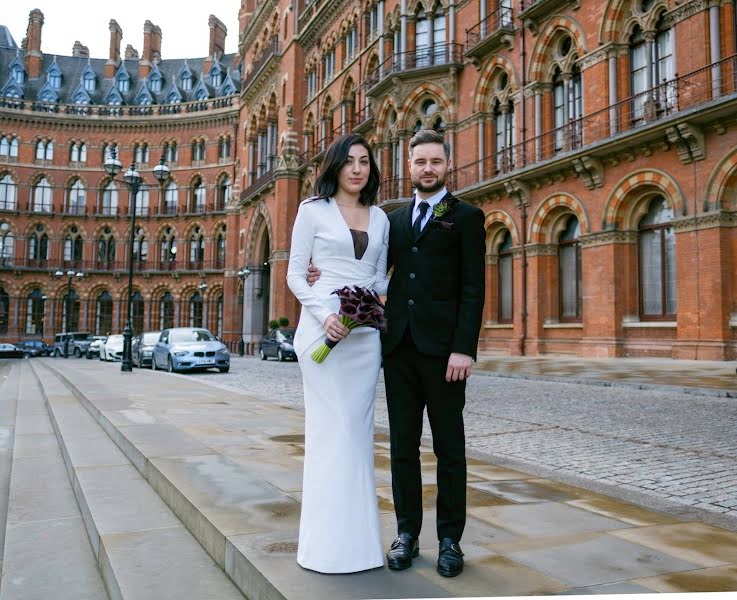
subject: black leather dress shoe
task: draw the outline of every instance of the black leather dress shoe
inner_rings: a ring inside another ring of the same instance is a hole
[[[412,559],[419,555],[419,544],[417,538],[413,538],[411,534],[407,533],[400,533],[398,537],[393,542],[386,556],[389,569],[394,570],[403,570],[409,568],[412,564]]]
[[[442,576],[449,577],[455,577],[463,571],[464,562],[463,559],[463,553],[458,543],[454,542],[451,538],[444,538],[440,543],[437,570]]]

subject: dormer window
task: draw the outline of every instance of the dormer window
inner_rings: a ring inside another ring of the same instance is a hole
[[[12,71],[12,76],[16,83],[20,84],[24,84],[25,74],[23,68],[19,65],[15,65]]]
[[[96,82],[94,74],[91,71],[85,74],[83,79],[84,89],[89,92],[94,92],[96,88]]]
[[[49,76],[49,82],[51,86],[55,89],[60,89],[61,85],[61,75],[58,73],[50,73]]]
[[[150,79],[150,88],[152,92],[157,92],[155,93],[161,92],[162,88],[162,79],[159,77],[154,77]]]
[[[219,88],[222,83],[222,73],[220,72],[216,72],[211,74],[211,83],[213,87]]]
[[[126,93],[129,91],[130,87],[130,83],[129,79],[124,78],[120,78],[118,81],[118,86],[117,84],[118,90],[122,93]]]
[[[181,86],[183,90],[188,91],[192,89],[192,76],[189,74],[183,74],[181,80]]]

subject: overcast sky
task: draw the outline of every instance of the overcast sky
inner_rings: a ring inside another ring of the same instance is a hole
[[[19,47],[25,35],[30,11],[38,7],[44,14],[44,25],[42,31],[42,49],[44,53],[71,56],[75,39],[88,47],[92,58],[109,58],[109,21],[115,18],[123,32],[121,55],[130,43],[140,54],[143,48],[143,25],[147,19],[162,29],[162,58],[199,58],[207,55],[209,40],[208,15],[213,14],[226,25],[228,32],[226,39],[226,53],[237,52],[239,0],[128,0],[113,2],[97,0],[0,0],[0,24],[7,26]]]

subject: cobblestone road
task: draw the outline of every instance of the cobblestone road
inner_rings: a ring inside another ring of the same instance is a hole
[[[640,390],[624,387],[610,387],[505,378],[478,372],[469,380],[465,416],[468,453],[487,457],[496,464],[524,469],[535,474],[582,486],[684,516],[692,515],[737,530],[737,400],[651,389]],[[234,357],[229,375],[209,373],[194,376],[216,385],[223,385],[293,405],[302,406],[301,375],[297,364]],[[388,427],[382,378],[377,392],[376,423],[378,427]],[[429,439],[429,427],[426,423],[425,431]]]

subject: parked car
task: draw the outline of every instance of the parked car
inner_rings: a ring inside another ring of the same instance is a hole
[[[102,345],[106,340],[108,336],[93,336],[93,339],[86,353],[87,358],[90,359],[94,358],[95,356],[99,357],[100,353],[100,349]]]
[[[64,352],[65,340],[68,340],[68,353],[78,358],[86,353],[92,341],[93,337],[90,332],[70,332],[66,334],[62,333],[55,335],[53,350],[53,355],[57,357],[63,356]]]
[[[24,358],[24,351],[16,347],[15,345],[7,343],[0,343],[0,358]]]
[[[259,341],[259,355],[262,360],[267,360],[268,357],[275,357],[281,362],[288,359],[293,360],[297,360],[297,356],[293,344],[295,328],[278,328],[271,331]]]
[[[122,360],[123,346],[124,338],[122,334],[108,336],[107,339],[100,346],[100,355],[99,357],[101,361],[118,361]]]
[[[218,368],[222,372],[228,372],[230,365],[230,355],[227,347],[206,329],[200,328],[181,327],[163,330],[153,350],[153,369],[165,369],[171,372],[213,368]]]
[[[154,346],[159,340],[161,333],[160,331],[153,331],[151,332],[145,332],[135,337],[132,343],[132,361],[134,366],[139,367],[151,366],[153,369],[153,362],[152,358]]]
[[[47,343],[41,340],[23,340],[17,342],[14,344],[18,349],[22,350],[26,358],[41,356],[49,356],[51,353],[51,348]]]

